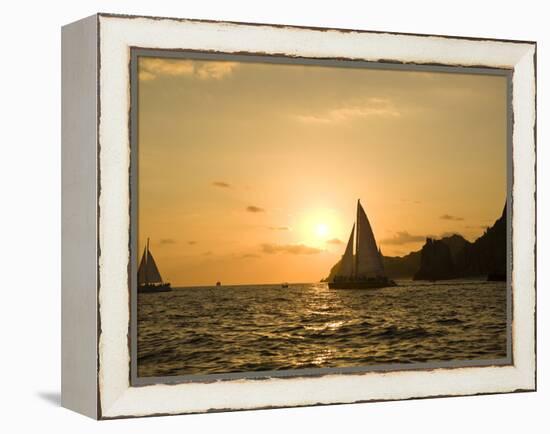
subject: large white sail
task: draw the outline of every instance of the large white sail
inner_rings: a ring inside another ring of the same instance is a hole
[[[149,249],[149,242],[147,242],[138,270],[138,284],[162,283],[162,278],[159,271],[155,261]]]
[[[348,241],[346,249],[342,257],[339,271],[338,276],[349,278],[353,277],[354,271],[353,249],[355,229],[355,224],[354,224]]]
[[[139,265],[138,272],[138,284],[144,284],[148,283],[147,276],[147,270],[146,272],[147,264],[146,266],[147,260],[147,248],[145,248]]]
[[[147,265],[146,269],[147,273],[148,283],[162,283],[162,278],[152,255],[150,251],[148,251]]]
[[[356,257],[355,276],[358,278],[371,278],[380,276],[384,276],[384,269],[371,226],[364,210],[358,200],[357,209],[357,228]]]

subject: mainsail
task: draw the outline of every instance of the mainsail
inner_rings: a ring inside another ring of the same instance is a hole
[[[159,271],[154,259],[149,249],[149,240],[147,240],[147,244],[144,251],[138,270],[138,285],[147,284],[152,284],[163,283],[162,278]]]
[[[355,268],[355,276],[358,278],[368,278],[384,276],[384,270],[380,254],[378,250],[371,226],[364,210],[358,200],[357,209],[357,222],[356,245]]]
[[[396,283],[385,275],[382,259],[382,253],[380,248],[376,243],[373,231],[366,214],[359,200],[357,206],[356,222],[353,226],[345,251],[339,264],[339,268],[333,273],[331,269],[331,279],[328,283],[329,289],[362,289],[379,288],[397,286]],[[354,252],[354,240],[355,242],[355,255]]]
[[[342,258],[338,275],[344,277],[349,278],[353,277],[354,267],[354,260],[353,249],[355,228],[355,224],[354,224],[348,241],[346,249]]]

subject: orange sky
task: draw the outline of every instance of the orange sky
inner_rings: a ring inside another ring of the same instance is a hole
[[[256,63],[139,58],[139,208],[138,212],[139,254],[147,237],[151,237],[151,248],[164,279],[176,286],[212,284],[219,280],[225,284],[299,282],[319,281],[342,254],[354,220],[356,201],[360,197],[384,255],[402,255],[421,248],[426,236],[440,236],[454,231],[473,241],[500,216],[506,197],[506,78],[497,76]]]

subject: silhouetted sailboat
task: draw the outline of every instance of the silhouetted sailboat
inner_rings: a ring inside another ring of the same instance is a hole
[[[378,288],[396,285],[394,281],[389,279],[386,275],[384,269],[380,250],[377,246],[373,232],[366,214],[358,199],[356,224],[354,224],[338,271],[332,282],[329,282],[329,288],[334,289],[355,289]],[[356,249],[355,256],[353,251],[354,243],[355,239]]]
[[[147,239],[147,243],[138,269],[138,292],[143,293],[166,292],[171,291],[170,283],[164,282],[161,276],[155,261],[149,249],[149,239]]]

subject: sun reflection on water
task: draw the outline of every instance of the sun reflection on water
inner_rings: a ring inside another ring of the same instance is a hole
[[[331,349],[322,349],[314,358],[312,362],[315,365],[320,366],[324,365],[327,361],[331,359],[333,354],[333,350]]]

